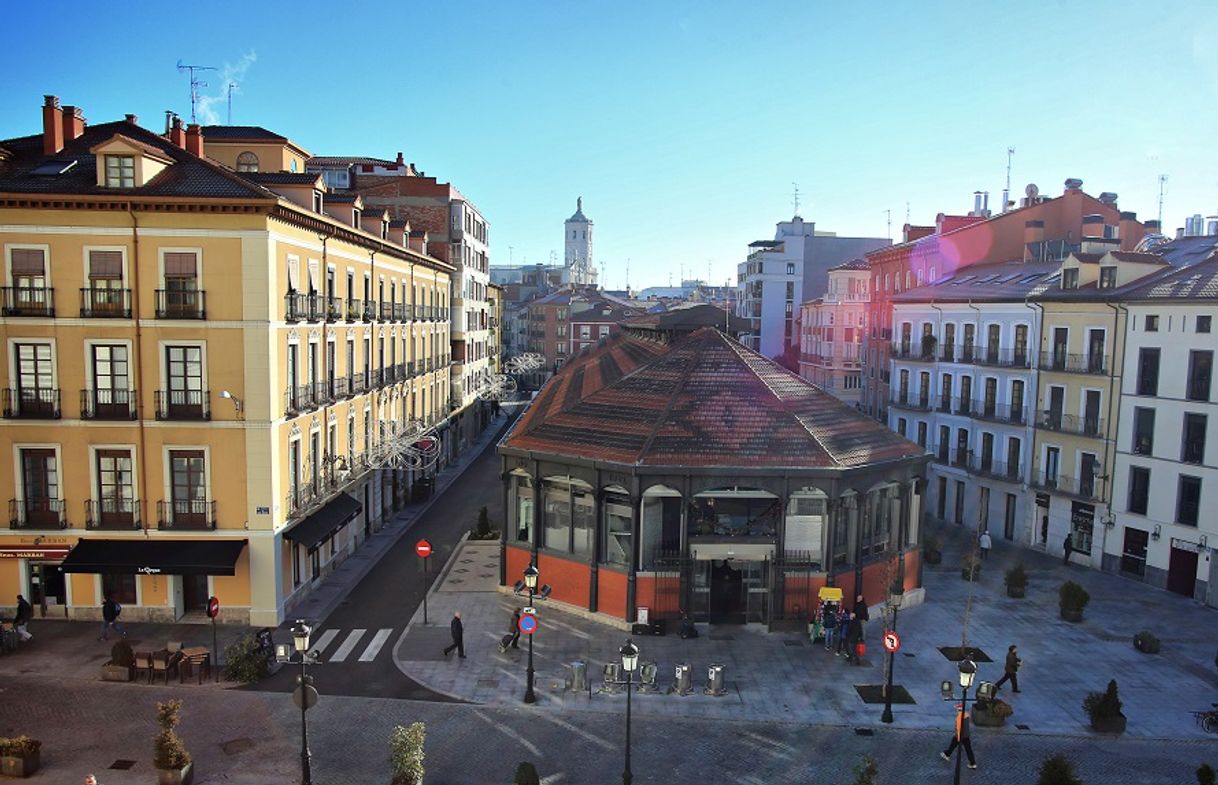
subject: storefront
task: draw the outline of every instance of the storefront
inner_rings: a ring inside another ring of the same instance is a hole
[[[15,602],[15,594],[22,593],[33,607],[35,618],[66,618],[68,605],[67,583],[61,570],[62,561],[68,554],[70,549],[65,538],[28,538],[40,540],[39,544],[0,546],[0,579],[10,582],[16,588],[3,594],[3,603]],[[62,544],[42,544],[45,539],[65,540]]]

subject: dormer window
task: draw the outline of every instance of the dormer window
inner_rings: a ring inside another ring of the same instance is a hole
[[[105,155],[106,187],[117,188],[135,188],[135,168],[133,155]]]
[[[313,190],[313,210],[318,213],[323,213],[323,193],[319,190]]]
[[[1104,266],[1100,268],[1099,288],[1104,289],[1115,288],[1117,284],[1117,268],[1114,266]]]
[[[1061,289],[1077,289],[1079,280],[1079,272],[1078,268],[1068,268],[1062,270],[1061,285]]]
[[[246,151],[239,154],[236,161],[238,172],[259,172],[259,160],[256,154],[250,151]]]

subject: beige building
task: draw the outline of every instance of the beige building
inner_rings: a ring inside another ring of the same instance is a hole
[[[88,127],[79,111],[47,96],[41,134],[0,141],[0,248],[3,252],[3,417],[0,421],[0,489],[9,501],[10,526],[0,537],[0,597],[24,593],[42,615],[94,619],[107,593],[123,604],[126,620],[199,618],[210,595],[220,599],[223,621],[277,625],[328,570],[354,551],[407,498],[408,473],[381,468],[387,439],[410,423],[439,424],[449,411],[448,318],[451,266],[411,247],[404,230],[358,201],[332,199],[320,177],[303,173],[304,151],[284,138],[251,130],[235,138],[204,140],[200,128],[174,122],[164,136],[139,127],[135,118]]]
[[[831,268],[828,273],[828,288],[824,296],[801,304],[800,316],[800,376],[847,403],[856,404],[861,400],[861,348],[869,296],[869,268],[865,260],[856,259]]]

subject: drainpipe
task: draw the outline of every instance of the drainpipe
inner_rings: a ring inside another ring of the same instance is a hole
[[[140,306],[139,259],[139,226],[133,204],[127,203],[127,211],[131,221],[132,237],[132,254],[130,262],[131,287],[132,291],[131,306],[136,335],[132,350],[132,362],[134,368],[137,394],[148,394],[143,379],[142,348],[142,332]],[[153,500],[148,499],[148,472],[151,467],[148,459],[147,434],[138,400],[134,402],[140,438],[140,453],[142,485],[141,492],[142,499],[151,505]],[[147,538],[150,521],[141,514],[143,531]]]
[[[1111,344],[1111,355],[1112,361],[1108,370],[1109,382],[1109,396],[1107,428],[1112,429],[1114,425],[1113,413],[1120,390],[1116,383],[1115,367],[1118,357],[1122,358],[1122,370],[1123,368],[1123,332],[1118,332],[1119,316],[1124,311],[1126,326],[1129,318],[1127,308],[1122,304],[1104,303],[1114,311],[1113,326],[1113,336]],[[1104,463],[1106,474],[1104,501],[1106,509],[1104,520],[1115,521],[1112,509],[1112,501],[1115,472],[1115,442],[1105,434],[1104,443]],[[1104,570],[1103,561],[1106,554],[1106,544],[1110,526],[1105,523],[1103,527],[1100,570]],[[1110,451],[1112,456],[1110,465]]]
[[[943,312],[941,308],[935,304],[932,300],[929,304],[931,308],[937,311],[939,315],[938,320],[937,333],[941,338],[943,334]],[[941,385],[939,388],[939,397],[941,401],[943,390]],[[949,429],[949,450],[950,448],[950,427]],[[942,374],[940,374],[940,386],[941,384],[941,378]],[[949,412],[950,410],[950,397],[949,399]],[[933,421],[938,425],[937,419]]]
[[[1034,419],[1039,406],[1039,355],[1042,349],[1045,310],[1042,304],[1030,302],[1025,296],[1024,306],[1040,312],[1036,330],[1036,344],[1037,350],[1034,358],[1030,356],[1029,361],[1031,365],[1032,394],[1028,407],[1028,415],[1025,428],[1026,438],[1031,447],[1029,451],[1029,470],[1027,474],[1027,482],[1022,485],[1026,488],[1032,480],[1032,470],[1036,455]],[[1037,507],[1033,502],[1028,513],[1029,524],[1028,529],[1028,543],[1029,547],[1035,543],[1036,529],[1035,511]]]
[[[972,364],[975,365],[980,339],[980,321],[982,317],[982,313],[980,309],[972,304],[971,299],[967,301],[968,307],[977,312],[974,335],[973,352]],[[972,452],[966,445],[966,454]],[[986,512],[987,525],[988,527],[988,509]],[[980,521],[978,521],[978,529],[980,529]],[[974,392],[970,390],[970,396]]]

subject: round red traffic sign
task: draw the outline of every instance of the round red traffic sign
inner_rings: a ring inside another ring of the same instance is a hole
[[[518,626],[523,633],[527,635],[532,635],[536,630],[538,625],[536,617],[531,614],[523,614],[518,621]]]
[[[218,598],[214,596],[209,598],[207,605],[207,613],[208,617],[213,619],[218,616],[220,609],[220,604]]]
[[[425,539],[418,541],[415,550],[418,555],[423,558],[428,558],[432,553],[432,545]]]
[[[883,643],[885,650],[891,653],[894,653],[900,649],[900,639],[898,635],[895,631],[889,631],[884,634],[883,639]]]

